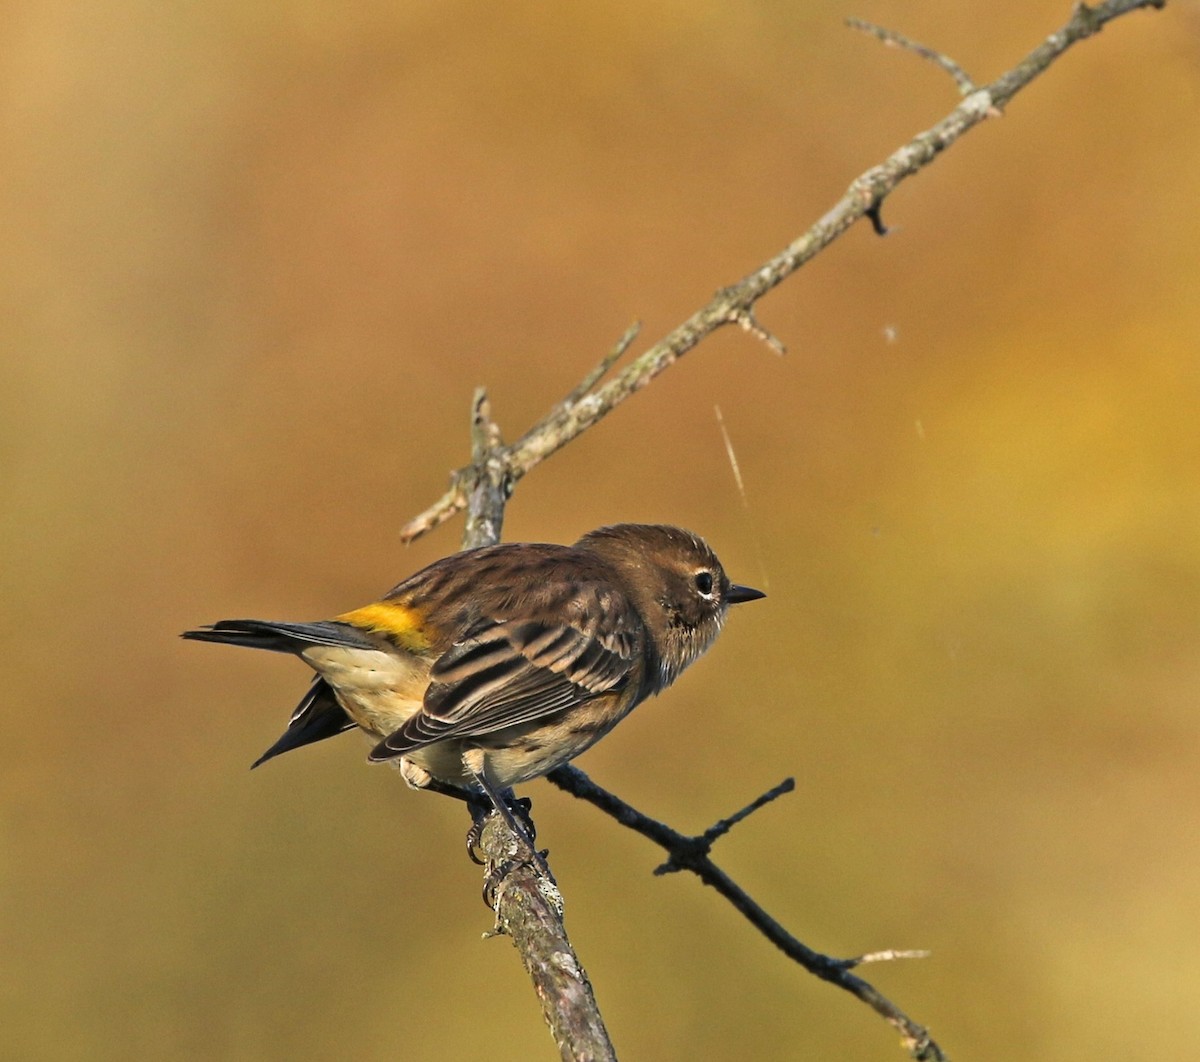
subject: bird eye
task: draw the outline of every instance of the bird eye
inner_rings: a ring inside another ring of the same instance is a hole
[[[696,573],[694,577],[694,582],[697,589],[703,596],[710,596],[713,590],[714,582],[712,573],[706,570],[703,570]]]

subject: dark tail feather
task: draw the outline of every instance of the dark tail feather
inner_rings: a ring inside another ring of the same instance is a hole
[[[348,624],[335,621],[308,623],[290,623],[241,619],[221,621],[207,628],[187,631],[181,635],[186,639],[234,645],[279,652],[299,653],[311,645],[343,646],[352,648],[379,649],[378,643],[365,633]],[[252,768],[284,752],[337,735],[355,725],[342,709],[329,685],[318,676],[294,712],[285,733],[253,764]]]
[[[186,639],[235,645],[272,651],[297,653],[312,644],[374,649],[380,647],[368,635],[348,624],[335,621],[307,623],[292,623],[240,619],[220,621],[210,627],[183,632],[182,637]]]
[[[251,765],[251,769],[280,754],[302,746],[335,736],[355,726],[338,703],[331,687],[321,678],[316,678],[313,682],[305,696],[297,707],[283,735]]]

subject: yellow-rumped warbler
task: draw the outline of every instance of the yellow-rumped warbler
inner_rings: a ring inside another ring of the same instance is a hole
[[[455,794],[509,787],[548,773],[589,748],[645,698],[664,689],[714,642],[730,605],[766,596],[758,590],[731,584],[715,554],[699,536],[671,526],[624,524],[592,530],[574,545],[502,544],[458,553],[435,562],[397,585],[381,600],[326,622],[304,623],[230,619],[182,637],[296,654],[318,673],[283,736],[254,763],[357,726],[378,740],[369,757],[373,761],[397,761],[408,785]]]

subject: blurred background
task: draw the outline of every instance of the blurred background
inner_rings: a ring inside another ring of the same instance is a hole
[[[511,945],[490,939],[478,872],[463,856],[464,810],[365,763],[366,744],[352,734],[246,770],[281,731],[308,678],[298,661],[178,641],[178,631],[229,616],[320,619],[361,604],[458,544],[459,521],[404,549],[397,529],[444,490],[448,471],[465,461],[471,390],[486,384],[505,435],[515,439],[640,318],[645,346],[808,227],[858,174],[954,106],[954,85],[936,68],[842,27],[846,15],[877,20],[951,53],[981,82],[1009,67],[1068,17],[1066,1],[969,2],[464,4],[427,2],[132,4],[17,0],[7,6],[3,69],[0,621],[8,700],[0,719],[0,1020],[7,1059],[538,1059],[555,1054]],[[790,774],[798,790],[740,826],[716,851],[720,863],[808,945],[839,956],[888,947],[932,949],[932,958],[870,969],[870,977],[958,1058],[1188,1057],[1200,1032],[1200,855],[1200,262],[1194,176],[1200,169],[1200,11],[1178,2],[1115,22],[886,202],[887,239],[861,225],[759,305],[760,319],[790,347],[783,359],[741,332],[719,334],[519,486],[505,537],[563,542],[614,520],[674,521],[708,536],[736,579],[768,589],[769,599],[735,615],[712,654],[579,762],[596,780],[680,829],[697,832]],[[695,879],[651,877],[657,850],[540,781],[526,787],[567,900],[568,924],[623,1059],[901,1059],[893,1031],[859,1004],[792,966]],[[719,407],[745,482],[738,493],[715,410]]]

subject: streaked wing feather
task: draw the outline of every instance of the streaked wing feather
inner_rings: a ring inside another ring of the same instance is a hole
[[[423,709],[383,743],[391,754],[400,754],[448,738],[482,735],[542,718],[622,686],[629,678],[639,643],[635,635],[615,628],[600,632],[592,622],[587,630],[571,625],[525,621],[476,625],[465,639],[455,644],[434,665]]]

